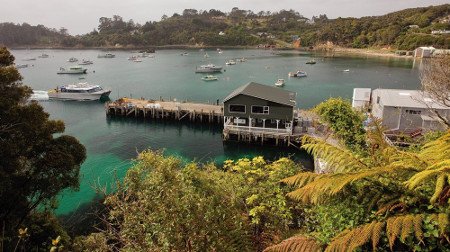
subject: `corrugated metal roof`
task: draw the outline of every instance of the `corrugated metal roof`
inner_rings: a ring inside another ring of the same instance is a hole
[[[295,92],[288,91],[275,87],[265,85],[253,82],[250,82],[236,89],[227,96],[224,100],[225,102],[238,95],[245,95],[258,98],[285,105],[294,107],[296,105],[295,100],[295,96],[296,96]]]
[[[423,108],[446,109],[450,109],[450,108],[432,100],[427,94],[421,91],[417,90],[412,90],[390,89],[375,89],[372,93],[373,100],[375,103],[377,99],[376,96],[380,97],[380,101],[383,106],[401,107],[418,108]]]

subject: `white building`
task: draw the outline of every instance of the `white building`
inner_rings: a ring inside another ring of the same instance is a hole
[[[420,47],[416,49],[415,49],[414,53],[414,57],[424,58],[428,58],[431,57],[435,49],[434,47]]]
[[[354,108],[364,110],[362,109],[367,108],[370,106],[371,90],[370,88],[354,88],[353,92],[352,103],[352,107]]]
[[[434,101],[424,92],[417,90],[382,89],[375,89],[372,93],[371,97],[372,107],[372,115],[377,118],[382,119],[383,126],[390,130],[398,130],[403,131],[419,129],[426,130],[443,130],[444,126],[432,110],[436,111],[442,116],[450,120],[450,108]]]

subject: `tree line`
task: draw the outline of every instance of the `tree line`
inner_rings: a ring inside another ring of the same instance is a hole
[[[149,21],[143,24],[136,23],[131,19],[127,21],[117,15],[111,17],[101,17],[97,28],[91,32],[83,35],[70,36],[64,28],[57,30],[38,25],[4,23],[0,24],[0,43],[10,46],[43,46],[82,47],[129,47],[175,45],[224,46],[253,46],[259,44],[276,44],[278,40],[290,43],[299,38],[301,46],[310,47],[330,42],[336,45],[356,48],[379,47],[388,47],[400,49],[411,50],[419,46],[434,46],[440,48],[450,48],[450,36],[442,34],[430,34],[434,30],[450,30],[450,25],[448,18],[450,11],[450,4],[444,5],[407,9],[380,16],[330,19],[325,15],[314,16],[310,19],[305,17],[295,10],[282,10],[278,12],[262,11],[255,13],[249,10],[242,10],[236,7],[229,12],[224,12],[214,9],[208,10],[185,9],[181,14],[175,13],[171,16],[163,15],[160,21]],[[261,32],[275,36],[273,37],[256,35]]]

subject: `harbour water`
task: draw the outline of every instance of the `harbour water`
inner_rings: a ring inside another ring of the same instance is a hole
[[[324,58],[319,55],[309,55],[275,54],[270,51],[258,50],[225,50],[220,54],[213,50],[207,51],[210,58],[204,59],[204,53],[197,50],[188,51],[187,57],[179,55],[185,50],[167,50],[157,51],[154,58],[143,58],[141,62],[127,61],[132,52],[124,51],[113,52],[116,58],[96,58],[103,52],[95,50],[12,50],[18,64],[34,65],[20,70],[25,84],[37,90],[47,90],[61,85],[79,82],[87,82],[101,85],[112,90],[111,99],[125,96],[137,98],[156,99],[160,97],[203,102],[212,102],[221,101],[229,92],[250,81],[271,85],[279,78],[284,78],[286,82],[283,88],[297,93],[297,103],[300,108],[309,108],[330,97],[339,96],[350,99],[354,87],[417,89],[420,84],[418,68],[412,59],[352,57]],[[208,125],[193,125],[168,122],[157,122],[128,119],[106,119],[103,103],[99,102],[71,102],[49,101],[41,103],[53,119],[62,119],[66,125],[66,133],[77,137],[87,148],[87,161],[82,165],[80,187],[79,191],[67,191],[62,194],[57,214],[66,214],[77,209],[80,205],[90,202],[95,196],[94,188],[108,186],[117,178],[122,178],[138,152],[147,149],[165,149],[165,154],[178,156],[187,161],[214,162],[220,165],[224,160],[262,155],[269,159],[275,159],[284,156],[290,156],[307,166],[311,166],[311,159],[304,153],[289,149],[228,144],[222,144],[221,128]],[[86,66],[88,75],[56,75],[57,69],[75,64],[66,62],[71,57],[93,60],[95,64]],[[224,66],[224,72],[217,75],[220,80],[212,82],[201,81],[202,74],[194,74],[195,66],[210,63]],[[303,69],[308,73],[308,77],[299,79],[287,77],[287,73]],[[245,57],[248,61],[225,67],[225,62],[230,59]],[[308,66],[304,63],[314,57],[318,64]],[[50,54],[49,58],[36,58],[43,53]],[[23,61],[23,59],[35,57],[37,61]]]

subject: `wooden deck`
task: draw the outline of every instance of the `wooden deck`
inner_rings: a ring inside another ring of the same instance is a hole
[[[107,103],[105,106],[106,114],[112,116],[121,116],[128,117],[130,116],[147,118],[160,119],[188,120],[193,122],[197,121],[201,122],[216,123],[223,123],[223,111],[222,107],[223,106],[203,103],[182,102],[172,101],[165,101],[149,100],[125,98],[121,98],[116,101]]]

